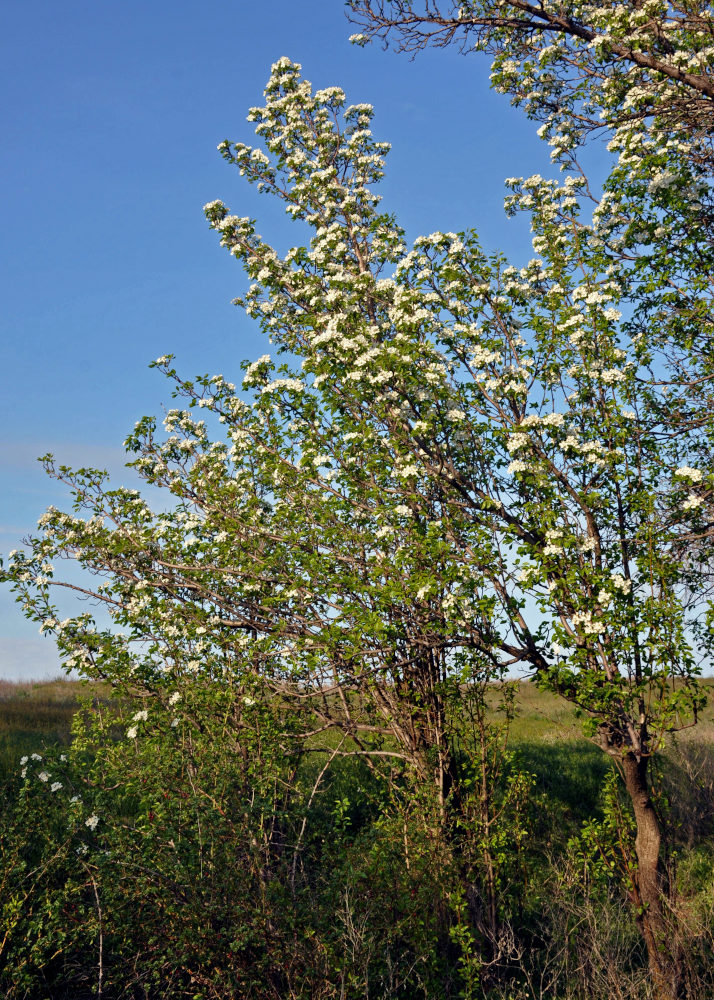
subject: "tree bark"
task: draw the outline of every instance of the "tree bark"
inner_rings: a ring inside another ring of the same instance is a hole
[[[621,762],[626,789],[632,804],[636,825],[635,849],[638,868],[632,873],[633,887],[630,897],[637,910],[637,922],[646,944],[649,966],[656,1000],[685,1000],[686,994],[681,953],[672,935],[665,908],[669,895],[668,879],[663,869],[660,856],[662,836],[660,822],[649,793],[647,773],[649,758],[630,751]]]

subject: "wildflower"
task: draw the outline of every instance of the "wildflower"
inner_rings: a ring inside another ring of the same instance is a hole
[[[126,735],[129,739],[136,739],[138,730],[136,726],[132,726],[127,730]]]
[[[61,782],[57,781],[54,781],[50,787],[51,788],[51,792],[55,792],[59,790],[63,787]]]
[[[47,771],[41,771],[37,776],[39,780],[44,783],[48,782],[50,775]]]
[[[141,710],[134,714],[131,721],[146,721],[148,717],[148,712],[145,710]]]
[[[85,820],[85,824],[90,830],[94,831],[99,823],[99,817],[95,814],[93,814]]]
[[[181,700],[181,694],[177,691],[173,692],[168,701],[168,705],[172,706],[178,703],[177,702]]]

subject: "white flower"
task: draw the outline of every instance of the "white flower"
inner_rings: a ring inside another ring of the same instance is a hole
[[[692,482],[702,482],[703,474],[700,470],[687,466],[683,466],[676,469],[674,475],[687,478]]]
[[[30,755],[30,759],[37,761],[41,761],[42,757],[38,754],[37,753],[33,753]]]
[[[600,624],[592,620],[591,612],[585,611],[575,613],[572,617],[572,622],[575,627],[580,627],[584,634],[588,634],[597,635],[603,630]]]
[[[99,823],[99,817],[95,814],[93,814],[85,820],[85,824],[90,830],[94,831]]]
[[[701,506],[704,502],[702,498],[690,493],[686,501],[682,505],[683,510],[693,510]]]
[[[181,694],[177,691],[173,692],[168,701],[168,705],[172,706],[178,703],[181,699]]]
[[[465,412],[459,409],[450,409],[447,413],[447,417],[451,420],[458,421],[465,419]]]
[[[27,767],[23,767],[21,771],[21,777],[24,778],[26,777],[27,773]]]
[[[419,469],[416,465],[412,464],[404,467],[400,469],[395,470],[396,474],[403,478],[407,478],[416,477],[419,475]]]
[[[618,589],[624,594],[630,593],[632,586],[632,581],[625,578],[621,573],[611,573],[611,580],[614,587]]]
[[[28,760],[28,756],[24,756],[20,758],[20,764],[23,765],[27,764]]]
[[[510,435],[506,445],[508,451],[511,453],[525,447],[529,446],[531,442],[530,438],[527,434],[519,433],[515,433]]]
[[[37,776],[39,780],[45,783],[49,780],[50,775],[49,773],[45,771],[40,771]]]
[[[674,184],[678,179],[676,174],[671,171],[661,171],[652,178],[648,185],[648,193],[653,194],[663,188],[666,188]]]
[[[528,463],[520,460],[515,460],[509,464],[507,471],[512,474],[515,473],[528,471],[529,467]]]
[[[137,736],[137,731],[138,731],[136,726],[132,726],[126,731],[126,736],[131,739],[135,739]]]
[[[61,782],[57,781],[54,781],[50,787],[51,788],[51,792],[55,792],[59,790],[63,787]]]
[[[134,714],[131,721],[146,721],[148,717],[148,712],[145,710],[141,710]]]
[[[609,385],[613,384],[617,382],[623,381],[626,377],[624,373],[617,369],[608,369],[600,372],[599,376],[602,382]]]
[[[249,707],[254,705],[256,703],[254,699],[246,695],[243,699],[244,704]]]

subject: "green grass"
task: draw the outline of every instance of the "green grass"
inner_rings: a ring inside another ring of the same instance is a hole
[[[60,678],[55,680],[37,682],[15,683],[0,680],[0,780],[18,769],[20,756],[34,752],[41,752],[43,747],[57,744],[68,745],[71,738],[70,728],[72,719],[80,704],[80,700],[90,695],[104,699],[106,694],[102,686]]]
[[[528,682],[520,682],[517,697],[517,714],[511,729],[511,739],[516,742],[542,739],[546,742],[565,742],[585,740],[582,734],[582,726],[572,705],[552,694],[539,690],[535,684]],[[696,726],[683,732],[689,737],[708,742],[714,742],[714,678],[707,678],[700,681],[708,694],[708,702]]]
[[[89,695],[107,702],[112,694],[105,684],[60,679],[38,682],[14,683],[0,680],[0,779],[17,768],[19,757],[50,744],[69,744],[71,720],[82,699]],[[536,774],[543,775],[544,789],[558,798],[562,789],[548,786],[549,774],[558,773],[558,782],[567,780],[568,760],[577,769],[576,759],[596,779],[600,769],[599,760],[600,752],[582,734],[581,725],[572,706],[553,695],[539,690],[533,683],[521,682],[517,693],[517,713],[510,731],[510,742]],[[697,726],[685,732],[685,738],[714,744],[714,677],[702,682],[709,692],[709,701]]]

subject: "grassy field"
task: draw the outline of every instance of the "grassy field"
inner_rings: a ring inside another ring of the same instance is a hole
[[[0,680],[0,775],[16,767],[19,756],[40,749],[43,744],[69,743],[71,721],[82,700],[89,697],[106,701],[110,699],[110,689],[100,684],[59,678],[49,681],[17,683]],[[577,743],[588,745],[583,735],[580,722],[573,707],[559,698],[539,690],[533,683],[523,682],[518,686],[517,713],[511,728],[511,742],[515,745],[526,743]],[[714,744],[714,677],[703,681],[709,692],[709,700],[697,727],[684,732],[686,738]]]
[[[517,742],[523,740],[566,741],[583,739],[581,724],[573,707],[562,699],[540,690],[532,683],[523,682],[519,686],[517,701],[518,711],[511,730],[512,739]],[[685,731],[687,739],[693,737],[708,742],[714,742],[714,678],[706,678],[702,682],[708,693],[708,701],[696,727]]]
[[[73,715],[79,707],[81,699],[92,697],[106,700],[107,691],[100,685],[60,678],[41,682],[14,683],[0,680],[0,780],[12,771],[17,769],[19,757],[51,744],[69,744],[71,737],[70,727]]]

